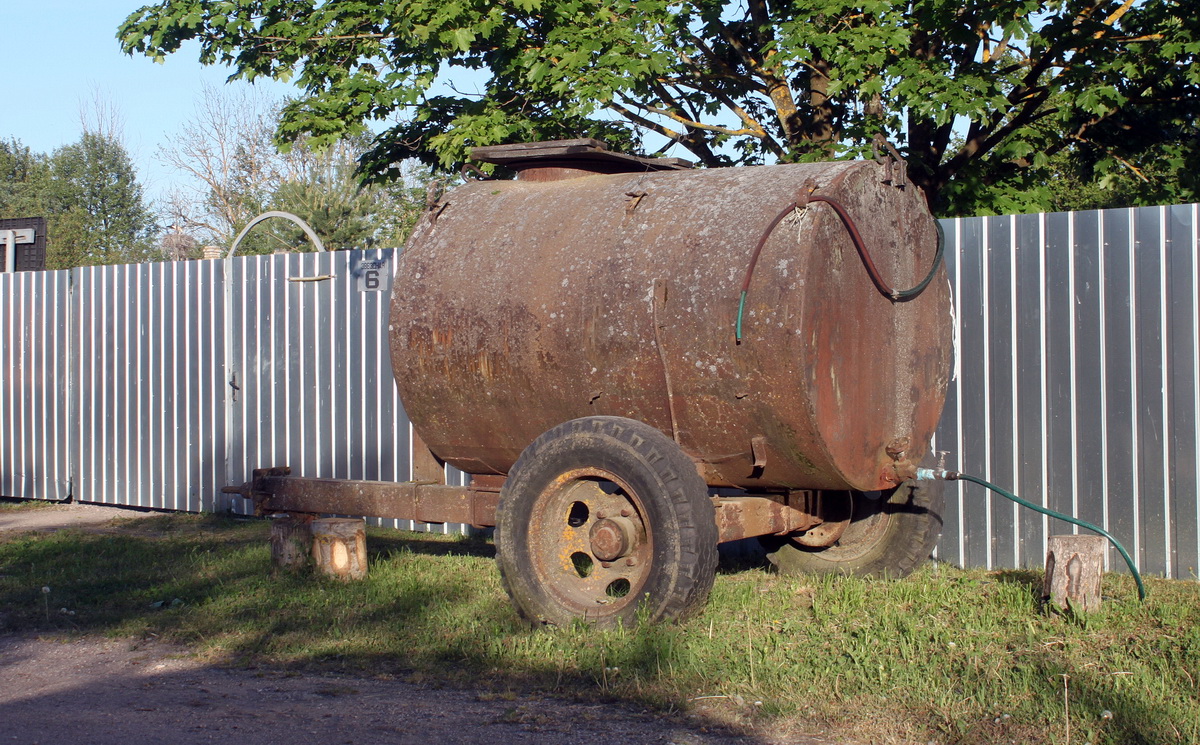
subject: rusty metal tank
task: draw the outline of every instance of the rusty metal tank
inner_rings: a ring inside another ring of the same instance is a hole
[[[836,199],[856,224],[881,276],[894,287],[909,287],[924,278],[934,261],[938,235],[921,191],[892,177],[896,169],[871,161],[692,170],[626,156],[605,157],[601,146],[589,145],[585,157],[559,151],[553,159],[516,161],[521,179],[473,181],[446,194],[420,222],[398,261],[390,323],[391,362],[405,410],[425,443],[441,459],[471,474],[505,474],[536,436],[565,421],[584,416],[617,415],[644,421],[675,439],[711,485],[757,490],[814,489],[876,490],[895,486],[894,456],[920,460],[939,420],[950,375],[952,340],[949,288],[944,267],[917,298],[897,303],[874,286],[843,222],[827,203],[810,202],[771,229],[772,222],[805,192]],[[741,290],[756,246],[768,232],[746,293],[741,339],[735,334]]]

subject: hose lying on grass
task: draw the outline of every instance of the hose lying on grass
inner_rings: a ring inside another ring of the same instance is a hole
[[[1144,601],[1147,595],[1140,573],[1126,549],[1110,534],[1102,528],[1087,522],[1032,503],[985,480],[974,476],[940,468],[918,468],[916,480],[944,480],[948,481],[961,480],[978,484],[1020,505],[1045,515],[1068,522],[1092,531],[1106,538],[1117,550],[1124,559],[1134,578],[1138,589],[1139,600]]]

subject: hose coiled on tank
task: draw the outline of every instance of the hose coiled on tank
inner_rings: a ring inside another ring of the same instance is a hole
[[[922,293],[932,280],[944,257],[945,239],[944,232],[939,222],[935,220],[937,239],[936,251],[930,271],[919,283],[908,289],[900,290],[893,288],[883,280],[853,220],[843,205],[829,197],[811,194],[816,187],[810,181],[802,188],[800,198],[790,204],[775,217],[763,233],[754,250],[741,288],[735,325],[735,341],[740,344],[742,340],[742,325],[745,304],[753,274],[763,247],[774,230],[789,214],[798,209],[806,208],[809,202],[823,202],[830,205],[838,215],[850,236],[872,282],[880,293],[894,302],[902,302],[914,299]]]

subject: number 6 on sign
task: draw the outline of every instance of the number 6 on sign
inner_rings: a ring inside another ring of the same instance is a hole
[[[362,292],[383,291],[387,289],[390,278],[386,260],[381,259],[363,260],[359,262],[354,272],[356,279],[357,289]]]

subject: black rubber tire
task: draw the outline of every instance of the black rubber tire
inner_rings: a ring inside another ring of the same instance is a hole
[[[718,535],[713,504],[694,464],[669,437],[642,422],[618,417],[586,417],[555,426],[527,447],[511,470],[500,495],[495,536],[497,561],[505,589],[521,617],[533,625],[566,625],[580,618],[601,627],[630,626],[640,618],[653,622],[682,619],[703,606],[712,587],[716,569]],[[606,510],[619,510],[627,523],[636,525],[637,550],[630,553],[637,565],[626,569],[624,558],[601,565],[593,545],[579,538],[585,530],[593,530]],[[612,597],[598,588],[619,586],[623,580],[627,587],[625,596]],[[586,578],[566,557],[570,554],[589,566]],[[629,572],[629,579],[621,580],[620,572]]]
[[[830,574],[898,578],[906,576],[922,565],[930,556],[941,536],[944,499],[944,481],[907,481],[893,491],[868,495],[861,492],[849,492],[848,496],[852,501],[851,521],[841,539],[831,546],[823,548],[806,547],[787,538],[763,537],[761,541],[771,563],[780,574]]]

